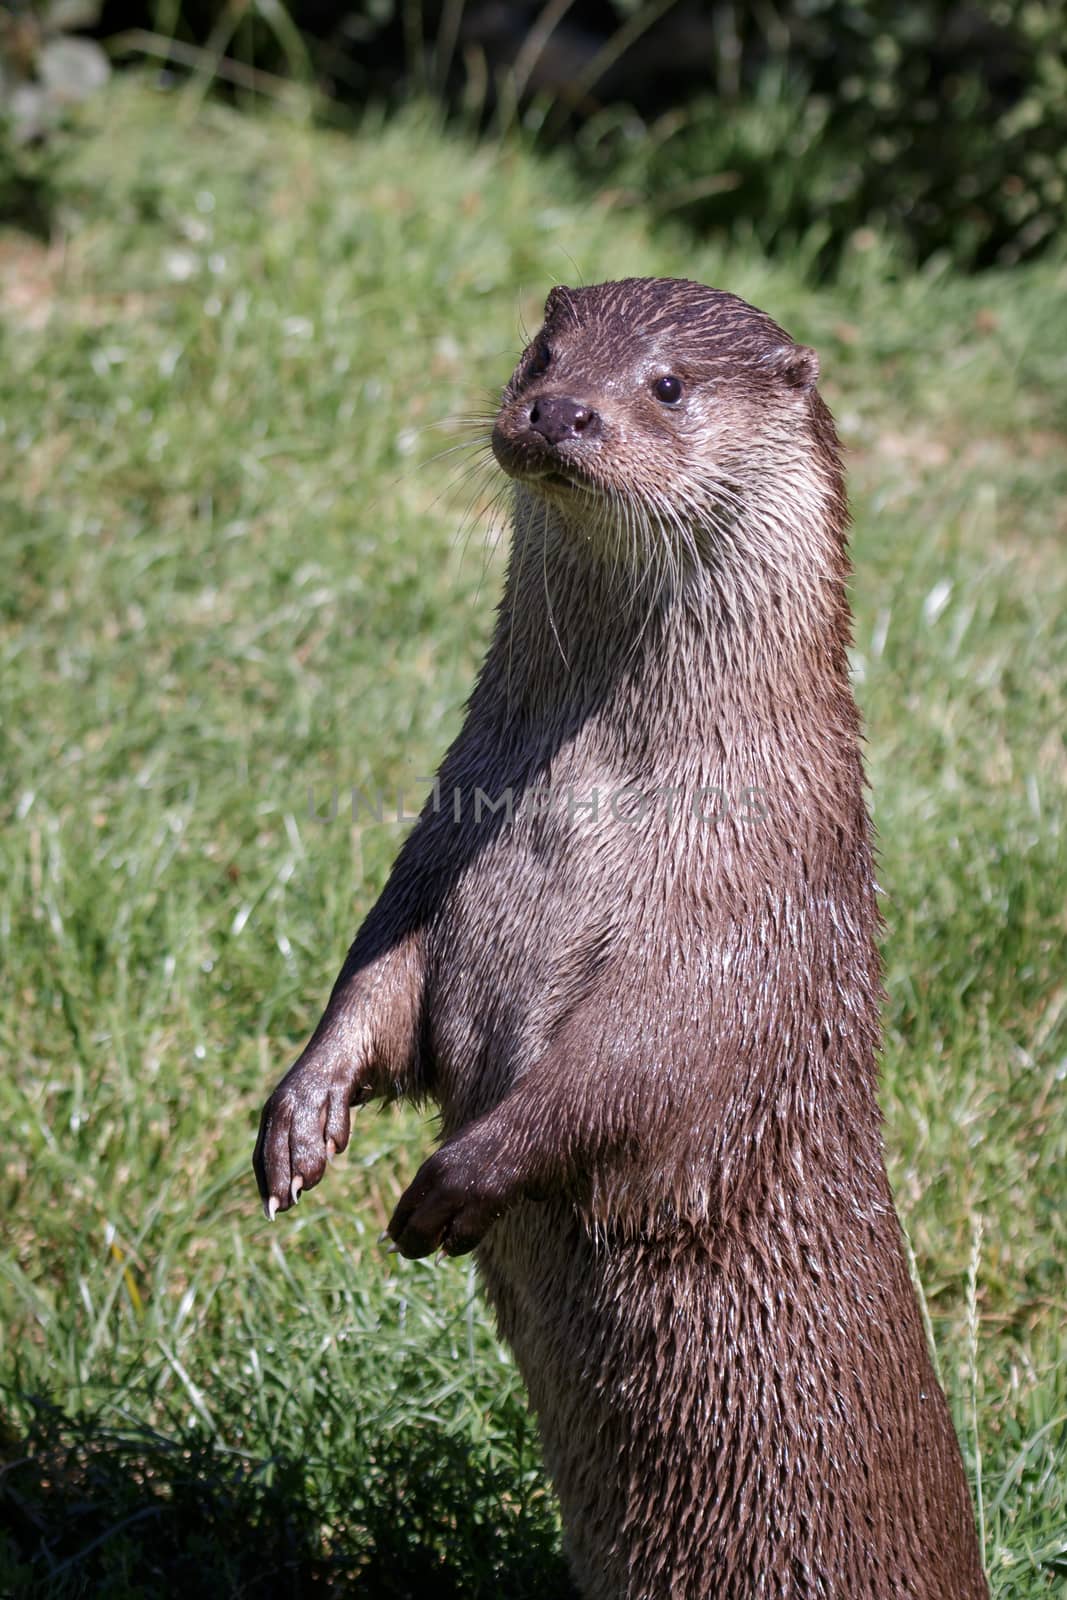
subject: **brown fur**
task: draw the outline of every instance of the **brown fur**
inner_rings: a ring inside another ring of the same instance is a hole
[[[763,314],[731,295],[673,280],[633,280],[550,294],[544,326],[504,393],[493,449],[516,481],[514,540],[495,636],[440,782],[353,946],[314,1039],[266,1106],[255,1161],[263,1196],[282,1210],[348,1139],[350,1105],[375,1094],[434,1099],[447,1137],[403,1197],[389,1229],[407,1256],[471,1249],[528,1386],[561,1505],[571,1569],[587,1600],[977,1599],[987,1596],[959,1451],[928,1354],[885,1171],[875,1091],[880,990],[875,893],[856,710],[848,682],[844,488],[833,424],[815,389],[818,362]],[[692,796],[709,789],[728,797],[720,815],[701,821]],[[518,810],[477,813],[476,790],[496,801],[510,788]],[[682,399],[667,405],[652,387],[666,373],[682,379]],[[531,417],[564,417],[552,438]]]

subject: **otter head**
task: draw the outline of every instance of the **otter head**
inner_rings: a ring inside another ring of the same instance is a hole
[[[775,541],[787,516],[782,507],[804,509],[840,534],[845,520],[833,425],[816,391],[818,360],[814,351],[794,342],[770,317],[733,295],[680,279],[629,279],[576,289],[555,287],[546,301],[543,326],[527,347],[505,391],[491,440],[498,463],[519,485],[520,502],[531,500],[613,556],[645,561],[654,550],[666,553],[677,571],[687,564],[703,568],[730,546],[732,530],[765,528],[759,542]]]

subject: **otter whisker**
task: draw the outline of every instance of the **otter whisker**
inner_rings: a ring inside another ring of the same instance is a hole
[[[507,519],[502,514],[503,505],[507,497],[507,488],[498,484],[489,465],[478,463],[467,474],[468,480],[473,480],[473,487],[457,525],[454,541],[459,550],[459,560],[461,567],[466,561],[471,540],[476,529],[481,525],[490,534],[494,527],[502,527]],[[482,568],[476,590],[478,594],[487,571],[492,548],[497,541],[487,536],[483,542]],[[486,498],[488,487],[496,483],[491,494]]]
[[[542,566],[543,584],[549,625],[563,662],[569,673],[570,668],[566,653],[563,646],[556,623],[549,586],[547,554],[548,547],[549,510],[547,501],[544,508],[544,522],[542,532]]]

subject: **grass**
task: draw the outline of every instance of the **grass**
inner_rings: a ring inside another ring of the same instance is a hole
[[[806,288],[802,261],[769,263],[747,247],[698,250],[580,193],[564,170],[505,147],[466,146],[417,111],[347,139],[205,107],[192,121],[169,96],[126,84],[95,101],[67,171],[67,230],[52,248],[0,234],[0,526],[6,582],[0,604],[5,791],[0,904],[1,1127],[0,1378],[4,1385],[0,1591],[17,1595],[310,1595],[347,1582],[369,1596],[563,1597],[556,1522],[520,1385],[478,1299],[469,1263],[400,1264],[375,1239],[433,1134],[413,1113],[363,1114],[349,1155],[290,1220],[267,1228],[248,1168],[259,1104],[313,1023],[354,929],[381,885],[402,829],[345,814],[350,786],[404,788],[412,805],[454,729],[489,629],[502,555],[480,518],[491,480],[449,494],[444,418],[488,406],[551,282],[651,271],[683,273],[737,289],[821,349],[827,393],[850,447],[855,523],[856,666],[881,843],[889,991],[883,1096],[891,1169],[981,1514],[994,1595],[1020,1600],[1051,1594],[1067,1570],[1067,1117],[1067,871],[1063,689],[1067,667],[1067,327],[1062,264],[961,281],[935,268],[909,277],[877,241],[860,240],[832,291]],[[323,811],[335,784],[343,800],[332,824],[311,819],[308,791]]]

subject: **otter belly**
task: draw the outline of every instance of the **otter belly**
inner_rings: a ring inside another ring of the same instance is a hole
[[[978,1600],[988,1594],[974,1558],[971,1510],[947,1411],[931,1370],[904,1263],[892,1272],[895,1316],[886,1317],[885,1261],[866,1283],[850,1261],[844,1273],[772,1276],[762,1241],[664,1237],[627,1244],[591,1237],[573,1207],[557,1200],[522,1204],[492,1228],[478,1250],[479,1267],[503,1337],[512,1347],[538,1417],[546,1465],[560,1498],[569,1561],[584,1600],[892,1600]]]
[[[447,1133],[456,1130],[503,1100],[553,1035],[562,1019],[583,1003],[607,960],[624,961],[633,935],[622,937],[617,930],[618,910],[609,875],[584,862],[576,865],[562,846],[551,858],[529,847],[530,825],[517,828],[486,848],[474,868],[456,879],[431,932],[430,976],[426,995],[434,1096]]]

